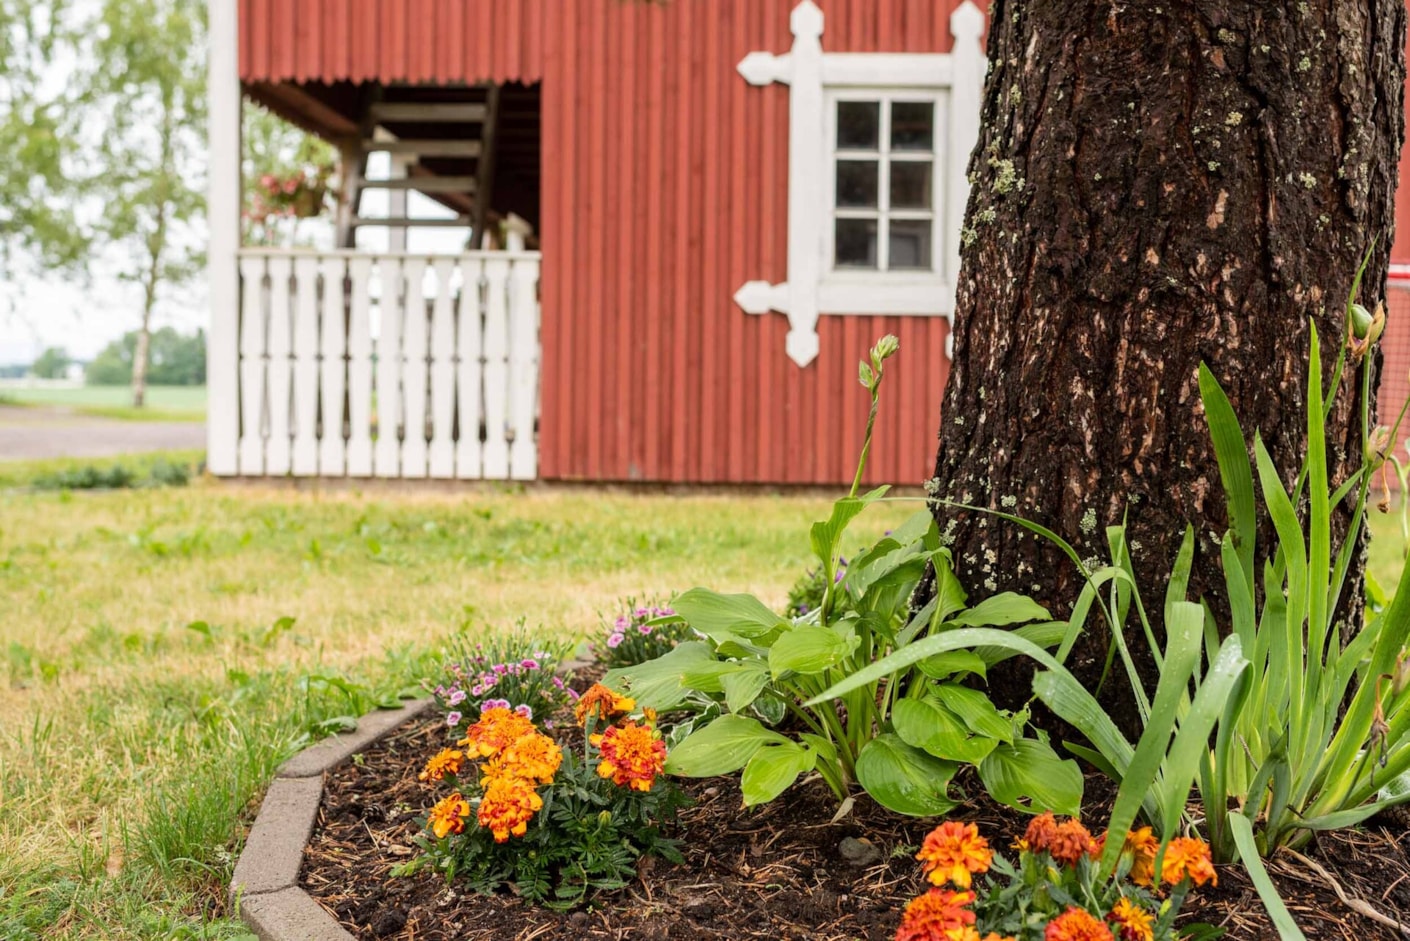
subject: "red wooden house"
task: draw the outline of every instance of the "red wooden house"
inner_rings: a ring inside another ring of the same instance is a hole
[[[652,4],[602,0],[210,0],[212,196],[209,466],[217,474],[808,484],[849,482],[868,407],[854,364],[877,336],[895,333],[902,349],[887,383],[868,478],[915,485],[931,474],[944,381],[970,149],[976,136],[983,71],[982,12],[969,0],[681,0]],[[242,248],[239,243],[239,95],[245,95],[338,145],[355,195],[331,253]],[[371,225],[405,229],[408,218],[358,218],[356,192],[385,188],[396,208],[415,190],[452,209],[468,250],[447,255],[353,250],[353,231]],[[1388,342],[1392,395],[1403,395],[1410,350],[1410,302]],[[389,152],[398,171],[385,180],[362,179],[367,154]]]

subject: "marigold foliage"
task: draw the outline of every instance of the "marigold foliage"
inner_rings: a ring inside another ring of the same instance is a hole
[[[993,856],[986,839],[980,835],[976,825],[947,820],[928,834],[915,858],[923,862],[923,869],[932,884],[938,886],[951,882],[963,889],[970,888],[972,875],[988,872]]]
[[[1045,930],[1044,941],[1114,941],[1113,935],[1107,925],[1082,908],[1071,906],[1063,913],[1050,921]]]

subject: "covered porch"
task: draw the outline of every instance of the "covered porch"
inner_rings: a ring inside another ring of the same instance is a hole
[[[251,22],[267,5],[212,0],[210,80],[210,270],[212,294],[209,364],[208,467],[220,477],[356,477],[530,480],[538,477],[539,343],[539,91],[537,85],[452,82],[241,81],[242,39],[278,24]],[[341,193],[320,249],[242,245],[241,106],[246,98],[328,142],[338,150]]]

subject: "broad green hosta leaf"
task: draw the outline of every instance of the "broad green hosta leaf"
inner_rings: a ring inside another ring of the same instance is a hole
[[[758,749],[745,766],[741,778],[741,788],[745,807],[770,802],[792,785],[799,775],[811,770],[817,757],[812,750],[791,742],[766,745]]]
[[[709,645],[701,641],[683,642],[661,657],[644,663],[609,671],[602,680],[603,684],[636,699],[638,706],[664,711],[679,705],[690,691],[683,679],[686,672],[716,662]]]
[[[1033,739],[1021,739],[1011,744],[1000,744],[978,766],[980,777],[991,797],[1018,810],[1033,813],[1049,811],[1062,815],[1079,816],[1084,778],[1076,761],[1062,759],[1047,745]]]
[[[947,623],[953,626],[996,627],[1019,623],[1050,620],[1049,611],[1030,598],[1010,592],[1005,592],[983,600],[976,605],[950,617]]]
[[[739,663],[739,669],[722,677],[722,685],[727,705],[731,712],[740,712],[754,703],[768,682],[768,672],[762,664],[756,661]]]
[[[958,766],[951,762],[943,761],[907,744],[894,734],[886,733],[875,738],[862,749],[856,768],[859,781],[873,799],[892,811],[913,816],[936,816],[946,814],[958,804],[947,795],[948,784]]]
[[[974,651],[962,650],[940,654],[921,661],[916,665],[921,672],[933,679],[942,679],[967,673],[973,673],[986,678],[988,663]]]
[[[940,684],[934,688],[934,693],[974,733],[1007,742],[1012,742],[1014,737],[1013,720],[1001,714],[987,695],[983,692],[954,684]]]
[[[907,744],[923,750],[931,755],[950,761],[976,764],[983,760],[999,743],[995,738],[971,735],[971,730],[942,703],[926,699],[901,699],[892,708],[892,717],[896,734]]]
[[[712,637],[722,632],[747,638],[760,636],[780,627],[787,626],[787,622],[752,595],[744,594],[721,594],[702,588],[694,588],[677,597],[671,606],[699,633]]]
[[[778,733],[768,730],[755,719],[731,714],[722,716],[687,738],[668,754],[665,770],[669,773],[687,777],[710,777],[731,773],[745,766],[763,746],[773,744],[792,744],[790,740]]]
[[[809,625],[801,625],[781,634],[771,647],[769,654],[769,667],[775,679],[788,670],[804,675],[812,675],[823,671],[845,659],[856,646],[857,641],[854,635],[845,636],[829,628]]]

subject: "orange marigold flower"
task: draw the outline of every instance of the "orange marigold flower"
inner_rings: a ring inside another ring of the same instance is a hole
[[[1150,888],[1154,881],[1154,865],[1159,845],[1158,839],[1154,836],[1151,828],[1147,826],[1128,832],[1123,848],[1123,853],[1131,852],[1133,860],[1129,875],[1134,884]]]
[[[976,895],[972,892],[933,888],[908,903],[896,935],[896,941],[955,941],[964,937],[962,933],[965,928],[973,926],[976,918],[975,913],[964,907],[975,901]]]
[[[1113,909],[1108,915],[1108,919],[1116,928],[1116,936],[1122,941],[1154,941],[1154,915],[1129,899],[1123,897],[1118,900]]]
[[[599,776],[613,780],[614,784],[645,792],[649,791],[656,777],[663,772],[667,754],[666,746],[650,727],[628,720],[623,725],[610,728],[603,734],[599,745],[602,761],[598,768]]]
[[[1162,865],[1162,878],[1168,885],[1177,885],[1186,877],[1190,878],[1195,885],[1202,886],[1207,883],[1217,885],[1217,874],[1213,866],[1209,847],[1201,839],[1188,837],[1177,837],[1168,844]]]
[[[457,744],[468,746],[477,757],[491,757],[509,746],[522,737],[537,731],[532,721],[506,708],[496,707],[484,711],[477,722],[467,729],[466,737]]]
[[[465,755],[461,750],[445,748],[428,760],[423,770],[417,777],[422,781],[441,781],[446,775],[458,775]]]
[[[1016,938],[1012,936],[1002,936],[995,932],[990,932],[981,938],[981,941],[1016,941]]]
[[[929,833],[915,858],[923,862],[923,868],[930,882],[937,886],[950,882],[963,889],[970,888],[972,874],[984,873],[989,869],[993,855],[985,838],[980,835],[976,826],[955,821],[946,821]]]
[[[505,775],[514,776],[545,784],[551,783],[562,762],[562,750],[549,736],[535,731],[514,741],[493,758],[485,770],[485,780]]]
[[[510,835],[523,836],[533,815],[544,806],[542,799],[536,792],[532,783],[522,778],[507,775],[491,779],[487,785],[478,810],[477,819],[481,826],[491,831],[496,842],[506,842]]]
[[[1045,812],[1031,820],[1025,832],[1025,836],[1014,845],[1016,849],[1037,853],[1046,852],[1049,848],[1057,831],[1057,826],[1054,816],[1051,812]]]
[[[1114,941],[1113,935],[1105,923],[1097,919],[1084,909],[1072,906],[1063,913],[1050,921],[1045,930],[1044,941]]]
[[[635,707],[635,700],[621,695],[599,683],[595,683],[591,688],[580,697],[575,707],[575,714],[579,725],[585,725],[588,715],[595,715],[601,720],[606,720],[615,715],[630,713]]]
[[[1085,856],[1090,856],[1096,844],[1088,830],[1077,819],[1073,818],[1058,825],[1053,833],[1048,850],[1054,860],[1063,865],[1074,866]]]
[[[465,823],[471,812],[470,803],[458,792],[452,794],[435,804],[429,813],[428,822],[437,839],[443,839],[449,834],[458,834],[464,831]]]

